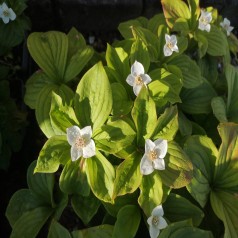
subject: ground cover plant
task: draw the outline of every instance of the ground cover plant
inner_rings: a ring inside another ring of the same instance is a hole
[[[222,18],[214,8],[200,9],[198,0],[178,1],[162,0],[163,12],[150,19],[142,17],[121,23],[118,28],[124,39],[107,45],[106,51],[98,53],[87,45],[82,35],[73,27],[68,34],[54,31],[33,33],[28,37],[27,44],[29,52],[40,68],[28,80],[26,84],[25,103],[33,110],[40,128],[47,138],[37,160],[33,162],[28,169],[27,178],[28,188],[19,190],[12,196],[6,211],[6,215],[12,227],[11,238],[40,236],[52,238],[137,237],[177,237],[238,237],[238,166],[237,162],[238,110],[237,100],[238,84],[238,71],[234,64],[237,62],[238,40],[232,32],[233,28],[227,18]]]
[[[14,1],[0,2],[0,169],[8,169],[12,152],[16,152],[21,148],[26,124],[26,112],[17,104],[16,99],[12,97],[11,86],[14,82],[20,81],[17,73],[20,69],[19,60],[14,53],[12,49],[20,44],[24,39],[25,31],[30,29],[30,20],[23,14],[26,7],[25,1]],[[11,6],[15,9],[15,13],[10,6]]]

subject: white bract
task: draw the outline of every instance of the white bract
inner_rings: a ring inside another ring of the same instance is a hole
[[[12,21],[16,19],[16,15],[14,11],[13,12],[12,8],[8,8],[8,7],[5,2],[1,5],[0,6],[0,17],[3,21],[5,24],[9,23],[9,20],[13,20]]]
[[[68,142],[71,146],[71,157],[72,161],[74,161],[78,159],[82,156],[85,158],[88,158],[94,156],[96,153],[95,144],[93,140],[91,139],[92,135],[92,131],[91,126],[87,126],[81,129],[77,126],[73,126],[69,128],[67,128],[67,138]]]
[[[133,65],[131,67],[131,74],[127,77],[126,81],[129,85],[133,87],[134,94],[137,96],[139,93],[143,85],[145,85],[145,86],[151,82],[152,81],[149,75],[144,73],[144,68],[142,64],[140,62],[136,61],[135,61]]]
[[[178,52],[179,52],[179,50],[177,44],[177,39],[175,35],[171,35],[171,36],[167,34],[165,34],[165,38],[166,42],[164,46],[163,51],[165,56],[169,56],[172,55],[173,51]]]
[[[149,229],[150,237],[153,238],[157,238],[160,232],[160,230],[166,228],[168,225],[166,221],[163,217],[164,213],[163,209],[161,205],[155,207],[152,212],[151,216],[147,219],[147,223],[149,224]]]
[[[230,25],[230,21],[226,18],[224,18],[223,22],[220,23],[220,24],[225,31],[226,29],[227,36],[229,36],[231,31],[235,28],[231,26]]]
[[[198,28],[203,31],[206,30],[204,31],[210,32],[211,27],[210,23],[212,20],[212,13],[210,12],[206,12],[208,11],[201,10],[201,15],[199,19],[199,24]]]
[[[145,143],[145,153],[142,158],[141,161],[140,166],[140,170],[143,175],[147,175],[152,173],[154,170],[155,169],[160,170],[164,170],[165,168],[165,163],[163,158],[166,156],[168,146],[167,141],[168,140],[157,139],[157,140],[153,142],[149,139],[147,139]]]

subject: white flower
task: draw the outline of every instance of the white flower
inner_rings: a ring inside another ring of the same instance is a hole
[[[149,229],[150,237],[153,238],[157,238],[160,232],[160,230],[166,228],[168,225],[166,221],[163,217],[164,213],[163,209],[161,205],[155,207],[152,212],[151,216],[147,219],[147,223],[149,224]]]
[[[226,30],[227,34],[227,36],[229,36],[231,31],[235,28],[231,26],[230,25],[230,21],[226,18],[224,18],[223,22],[222,22],[219,24],[223,27],[222,28]]]
[[[12,8],[8,8],[8,7],[5,2],[1,5],[0,6],[0,18],[2,18],[2,19],[5,24],[9,23],[9,20],[13,20],[12,21],[16,19],[16,15],[14,11],[13,12]]]
[[[212,21],[212,13],[210,12],[206,12],[208,11],[201,10],[201,15],[199,19],[199,24],[198,28],[203,31],[206,30],[204,31],[210,32],[210,28],[211,28],[210,22]]]
[[[143,85],[147,86],[146,85],[151,82],[151,79],[149,75],[148,74],[144,74],[144,69],[143,65],[139,62],[135,61],[133,65],[131,67],[131,74],[127,77],[126,81],[129,85],[133,87],[134,94],[137,96],[139,93]]]
[[[165,163],[163,158],[164,158],[167,152],[168,144],[167,145],[167,140],[157,139],[157,140],[153,142],[149,139],[147,139],[145,143],[145,153],[141,159],[140,168],[142,174],[145,175],[151,174],[154,170],[155,169],[160,170],[164,170],[165,168]]]
[[[165,56],[169,56],[172,55],[173,51],[178,52],[179,52],[179,50],[177,44],[177,39],[175,35],[171,35],[171,36],[167,34],[165,34],[165,38],[166,42],[164,46],[163,51]]]
[[[85,158],[88,158],[93,156],[96,154],[95,145],[94,141],[91,139],[92,135],[92,131],[91,126],[87,126],[82,129],[81,129],[77,126],[73,126],[69,128],[67,128],[67,139],[69,143],[71,146],[71,157],[72,161],[74,161],[78,159],[82,156]]]

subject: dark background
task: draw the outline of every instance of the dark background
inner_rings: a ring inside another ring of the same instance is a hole
[[[162,11],[161,5],[159,0],[40,0],[29,0],[26,15],[31,19],[32,25],[31,32],[54,30],[62,31],[67,33],[72,26],[76,27],[84,36],[89,43],[89,38],[94,38],[93,46],[99,51],[105,49],[106,42],[112,43],[114,39],[120,39],[120,35],[117,29],[119,23],[131,19],[141,16],[149,18]],[[28,116],[27,118],[28,124],[26,128],[22,149],[17,153],[13,153],[10,163],[10,168],[6,171],[0,170],[0,187],[1,191],[0,202],[0,238],[7,238],[10,236],[11,228],[5,216],[5,211],[8,203],[13,193],[22,188],[26,188],[26,172],[29,165],[33,160],[37,159],[39,152],[45,142],[45,138],[39,129],[35,119],[34,112],[25,106],[23,102],[24,90],[18,90],[23,88],[26,81],[36,68],[35,64],[29,55],[26,46],[26,41],[22,44],[14,49],[14,53],[19,56],[22,69],[19,73],[19,77],[17,81],[13,82],[11,86],[11,95],[27,112]],[[237,33],[238,21],[238,0],[204,0],[199,2],[201,7],[212,6],[217,8],[222,15],[230,20],[232,25],[236,28],[233,32]],[[30,32],[26,32],[26,39]]]

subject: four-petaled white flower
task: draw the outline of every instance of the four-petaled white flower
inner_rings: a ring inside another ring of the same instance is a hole
[[[226,30],[227,34],[227,36],[229,36],[231,31],[235,28],[231,26],[230,25],[230,21],[226,18],[224,18],[223,22],[222,22],[219,24],[223,27],[222,28]]]
[[[210,23],[212,20],[212,13],[210,12],[206,12],[208,11],[201,10],[201,15],[199,19],[199,24],[198,28],[203,31],[206,30],[204,31],[210,32],[211,27]]]
[[[149,224],[149,229],[150,237],[153,238],[157,238],[160,232],[160,230],[166,228],[168,225],[166,221],[163,217],[164,213],[163,209],[161,205],[155,207],[152,212],[151,216],[147,219],[147,223]]]
[[[126,81],[129,85],[133,87],[134,94],[137,96],[139,93],[143,85],[145,85],[145,86],[151,82],[151,79],[149,75],[144,73],[144,68],[142,64],[140,62],[136,61],[135,61],[133,65],[131,67],[131,74],[127,77]]]
[[[69,128],[67,128],[67,138],[68,142],[71,146],[71,157],[72,161],[74,161],[78,159],[82,156],[85,158],[88,158],[93,156],[96,154],[95,145],[94,141],[91,139],[92,135],[92,131],[91,126],[87,126],[81,129],[77,126],[73,126]]]
[[[164,46],[163,51],[165,56],[169,56],[172,55],[173,51],[178,52],[179,52],[179,50],[177,44],[177,39],[175,35],[171,35],[171,36],[167,34],[165,34],[165,38],[166,42]]]
[[[5,24],[9,23],[9,20],[13,20],[12,21],[16,19],[16,15],[14,11],[13,12],[12,8],[8,8],[8,7],[5,2],[1,5],[0,6],[0,18],[2,18],[2,19]]]
[[[145,153],[141,159],[140,168],[142,174],[145,175],[151,174],[154,170],[155,169],[160,170],[164,170],[165,168],[165,163],[163,158],[164,158],[167,152],[168,144],[167,145],[167,140],[157,139],[157,140],[153,142],[149,139],[146,139],[145,146]]]

